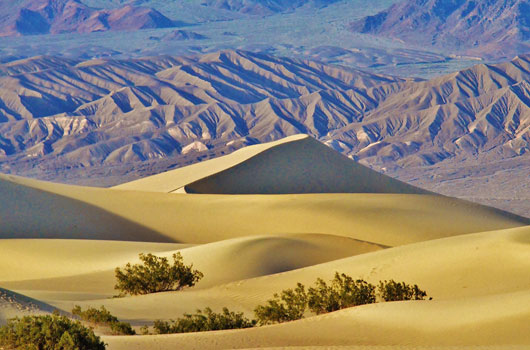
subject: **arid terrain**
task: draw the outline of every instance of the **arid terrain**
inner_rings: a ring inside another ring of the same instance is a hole
[[[384,346],[422,349],[436,345],[449,349],[487,349],[497,347],[521,349],[530,345],[526,332],[530,309],[530,285],[526,276],[530,260],[530,220],[487,207],[427,192],[374,172],[305,135],[297,135],[276,142],[246,147],[227,156],[106,189],[54,184],[12,176],[1,176],[0,184],[3,199],[0,214],[0,277],[1,293],[0,323],[14,315],[51,312],[55,307],[68,313],[74,305],[99,307],[103,305],[114,314],[138,327],[160,319],[171,319],[207,306],[219,311],[224,306],[252,317],[252,310],[279,290],[291,287],[297,282],[310,283],[318,277],[328,278],[338,271],[373,282],[393,278],[421,285],[434,300],[398,302],[366,305],[282,324],[239,330],[173,335],[104,336],[109,349],[228,349],[309,347],[313,349],[365,349]],[[197,286],[181,291],[114,298],[114,267],[137,261],[139,252],[168,256],[177,251],[205,275]]]
[[[223,350],[236,349],[301,350],[527,350],[530,340],[530,0],[0,0],[0,349],[84,350]]]

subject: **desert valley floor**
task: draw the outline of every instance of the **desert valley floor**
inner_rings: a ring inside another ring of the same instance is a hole
[[[160,319],[173,319],[207,306],[217,311],[224,307],[253,316],[253,308],[281,290],[299,283],[310,284],[318,277],[329,279],[337,271],[372,282],[391,278],[422,286],[434,300],[375,303],[281,324],[240,330],[168,335],[102,336],[110,350],[151,349],[355,349],[524,349],[530,348],[530,220],[489,207],[431,193],[374,172],[305,135],[296,135],[276,142],[246,147],[229,155],[106,189],[57,184],[0,174],[0,324],[17,315],[52,312],[55,308],[68,313],[74,305],[105,307],[122,320],[139,327]],[[170,256],[176,251],[206,275],[196,286],[182,291],[114,298],[114,268],[138,261],[139,252]]]

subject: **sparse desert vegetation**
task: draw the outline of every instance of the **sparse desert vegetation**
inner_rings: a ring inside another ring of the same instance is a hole
[[[307,311],[318,315],[356,306],[374,303],[378,300],[387,301],[424,300],[427,294],[416,285],[410,285],[404,282],[386,281],[380,281],[376,292],[376,286],[361,279],[355,279],[343,273],[336,272],[334,278],[328,283],[319,277],[315,282],[314,286],[307,289],[300,282],[294,289],[287,289],[279,293],[274,294],[273,298],[267,301],[266,305],[260,305],[255,308],[255,315],[260,325],[265,325],[302,319]]]
[[[342,273],[341,275],[337,272],[329,284],[319,277],[312,287],[308,289],[307,305],[310,311],[319,314],[331,312],[350,307],[373,303],[376,301],[375,288],[373,285],[361,279],[354,280],[352,277]]]
[[[138,255],[143,264],[136,264],[132,265],[129,263],[122,269],[118,267],[115,269],[115,273],[117,281],[115,287],[119,291],[122,296],[127,294],[136,295],[170,291],[178,291],[185,287],[192,287],[204,276],[200,271],[192,269],[193,265],[185,265],[182,257],[180,253],[172,254],[173,262],[171,265],[167,257],[159,257],[150,253]]]
[[[132,335],[136,334],[129,323],[119,321],[117,317],[113,316],[103,305],[98,309],[90,307],[84,310],[77,304],[72,310],[72,315],[79,317],[83,321],[88,323],[91,325],[108,327],[114,335]]]
[[[273,298],[267,301],[265,305],[260,305],[255,308],[255,315],[260,324],[263,325],[286,322],[295,320],[302,319],[307,305],[307,294],[305,288],[302,284],[298,283],[296,287],[292,289],[287,289],[279,293],[274,294]]]
[[[74,321],[65,316],[61,316],[57,314],[52,315],[26,316],[10,320],[6,325],[0,328],[0,349],[13,350],[17,349],[32,350],[105,350],[105,344],[99,337],[94,334],[93,330],[83,325],[78,321]]]
[[[224,307],[221,313],[216,313],[210,308],[208,307],[203,310],[197,310],[197,313],[193,314],[186,314],[181,318],[168,322],[169,321],[155,320],[153,328],[156,334],[184,333],[234,329],[250,328],[256,326],[256,321],[247,319],[243,313],[233,312]]]
[[[378,286],[378,290],[380,298],[385,301],[393,301],[416,300],[423,300],[427,297],[427,293],[419,288],[418,285],[409,285],[403,282],[397,282],[393,280],[387,281],[380,281]]]

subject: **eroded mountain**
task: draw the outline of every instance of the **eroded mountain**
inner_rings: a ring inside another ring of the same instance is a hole
[[[526,0],[482,1],[468,0],[408,0],[393,5],[386,10],[379,13],[356,21],[351,24],[351,29],[356,32],[374,34],[401,39],[410,44],[431,45],[441,48],[455,50],[468,54],[486,57],[506,57],[510,58],[519,53],[523,53],[530,49],[530,1]]]

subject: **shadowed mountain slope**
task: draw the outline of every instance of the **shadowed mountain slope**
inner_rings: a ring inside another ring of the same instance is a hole
[[[375,15],[366,17],[351,24],[351,29],[357,32],[375,34],[402,39],[412,44],[432,45],[446,49],[451,49],[480,56],[512,58],[515,54],[527,52],[530,47],[530,2],[526,0],[488,1],[458,0],[407,0],[393,5],[388,9]]]

